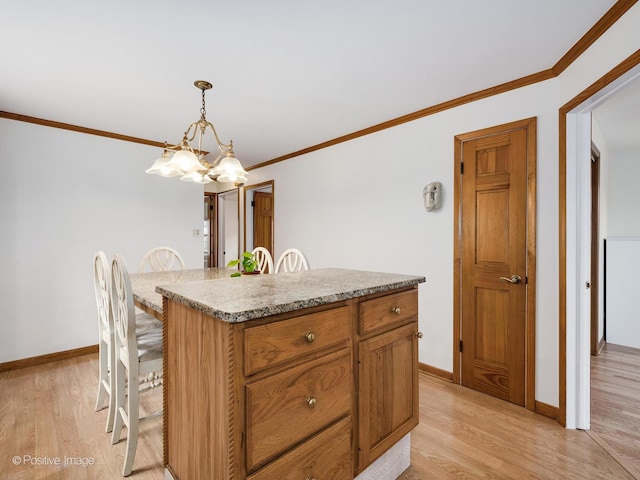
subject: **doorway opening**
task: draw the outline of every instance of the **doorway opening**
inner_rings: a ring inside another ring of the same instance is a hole
[[[239,258],[240,240],[240,219],[239,188],[217,194],[217,258],[219,267],[225,267],[229,261]]]
[[[248,186],[244,188],[245,196],[244,203],[245,207],[244,220],[244,251],[251,251],[257,247],[263,247],[267,249],[273,257],[275,255],[274,246],[274,201],[275,197],[274,186],[274,181],[270,180],[259,184]]]
[[[558,421],[568,428],[590,429],[591,304],[591,291],[586,287],[591,278],[591,112],[617,92],[640,78],[640,51],[637,51],[566,104],[560,108],[559,129],[559,286],[559,400]]]
[[[217,267],[218,265],[217,232],[217,194],[212,192],[204,192],[204,226],[203,230],[204,250],[204,268]]]

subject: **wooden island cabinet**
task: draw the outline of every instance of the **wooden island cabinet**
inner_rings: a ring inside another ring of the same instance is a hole
[[[271,480],[275,479],[332,480],[363,478],[363,471],[418,424],[417,344],[418,336],[418,283],[424,282],[424,277],[334,269],[322,269],[286,274],[253,276],[157,287],[163,298],[165,351],[164,370],[164,459],[166,477],[177,480],[196,479]]]

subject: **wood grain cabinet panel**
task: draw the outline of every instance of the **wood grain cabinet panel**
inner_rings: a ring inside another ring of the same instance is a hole
[[[245,375],[251,375],[267,368],[273,367],[302,356],[317,352],[332,346],[342,344],[348,346],[351,336],[351,320],[349,307],[345,306],[329,310],[248,328],[244,331],[245,339]]]
[[[364,335],[374,332],[385,330],[412,320],[417,321],[418,307],[418,299],[416,291],[410,290],[380,297],[364,301],[359,304],[359,334]]]
[[[247,469],[250,471],[349,412],[352,405],[353,380],[352,375],[352,360],[349,350],[345,349],[251,383],[246,386],[247,423]]]
[[[351,417],[346,417],[293,450],[263,468],[254,474],[248,476],[246,480],[303,480],[307,479],[322,480],[351,480],[353,476],[353,464],[351,450],[351,435],[352,421]]]

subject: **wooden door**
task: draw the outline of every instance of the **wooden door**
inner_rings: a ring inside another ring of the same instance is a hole
[[[272,255],[274,254],[273,245],[273,218],[274,214],[273,193],[269,192],[255,191],[253,203],[253,232],[254,236],[253,243],[253,248],[258,247],[266,247]]]
[[[511,125],[486,130],[459,142],[461,156],[459,181],[460,189],[458,211],[460,221],[458,293],[460,320],[458,348],[460,352],[460,384],[525,407],[526,398],[527,354],[533,347],[535,330],[527,329],[527,315],[528,239],[535,239],[535,232],[528,237],[528,229],[534,229],[535,224],[527,220],[532,196],[528,195],[529,168],[528,161],[535,146],[530,137],[531,128],[535,129],[535,119],[531,119],[533,126],[527,124],[519,129]],[[527,331],[534,332],[527,343]],[[528,371],[532,372],[535,365],[530,365]]]

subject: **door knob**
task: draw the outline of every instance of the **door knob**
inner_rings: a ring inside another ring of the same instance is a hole
[[[500,277],[499,280],[501,281],[505,281],[514,284],[520,284],[522,280],[523,279],[519,276],[517,275],[513,275],[509,278],[510,277]]]

